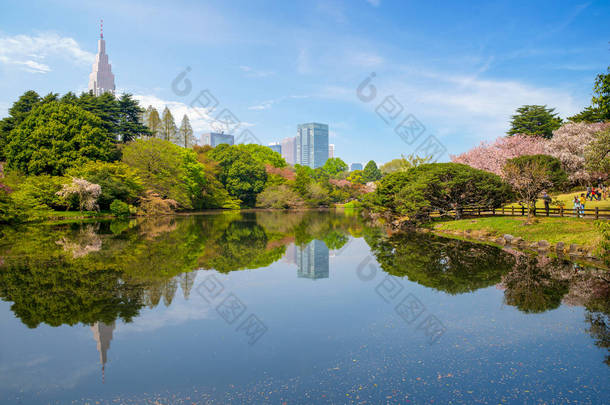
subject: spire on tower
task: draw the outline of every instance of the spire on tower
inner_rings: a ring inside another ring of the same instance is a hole
[[[100,22],[100,38],[103,39],[103,19],[101,19]]]

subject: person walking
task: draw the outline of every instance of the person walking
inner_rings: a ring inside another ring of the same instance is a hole
[[[591,196],[592,189],[589,185],[586,189],[586,197],[584,198],[589,199]]]
[[[544,203],[544,207],[546,212],[546,216],[548,217],[550,213],[550,204],[552,200],[552,198],[548,195],[546,191],[544,191],[542,197],[542,199]]]
[[[587,199],[584,193],[581,193],[580,198],[580,212],[583,217],[584,217],[585,213],[585,207]]]
[[[575,195],[573,201],[573,206],[574,212],[577,217],[580,217],[580,201],[577,195]]]

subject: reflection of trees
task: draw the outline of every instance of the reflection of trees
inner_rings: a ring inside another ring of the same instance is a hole
[[[519,254],[514,267],[512,271],[506,274],[503,278],[503,283],[506,288],[505,293],[505,300],[508,305],[511,305],[526,313],[537,313],[560,307],[562,299],[569,289],[569,281],[554,278],[551,273],[551,267],[562,265],[559,261],[551,260],[542,261],[536,256],[524,254]]]
[[[383,270],[395,276],[405,277],[422,285],[453,294],[465,293],[493,285],[500,281],[500,276],[510,270],[513,260],[511,256],[496,247],[417,233],[413,232],[388,236],[378,233],[367,233],[364,237]]]
[[[595,312],[587,312],[585,316],[585,320],[590,325],[587,331],[595,341],[595,346],[608,349],[609,353],[605,358],[604,363],[610,366],[610,318],[607,313]]]
[[[70,252],[73,257],[77,258],[85,256],[92,252],[96,252],[100,250],[102,246],[102,240],[96,232],[96,228],[94,224],[87,224],[78,231],[76,235],[72,236],[62,236],[56,243],[63,247],[64,251]]]
[[[129,322],[143,306],[171,305],[179,285],[187,299],[194,283],[193,270],[202,267],[226,272],[235,270],[265,267],[282,257],[286,245],[294,241],[298,232],[302,240],[321,239],[331,248],[340,247],[347,239],[347,229],[361,229],[357,217],[348,218],[328,212],[273,213],[250,213],[228,212],[223,214],[136,220],[109,223],[103,222],[91,225],[30,226],[16,230],[6,229],[0,240],[0,298],[13,302],[12,310],[27,326],[34,327],[41,323],[52,325],[104,322],[109,324],[118,318]]]

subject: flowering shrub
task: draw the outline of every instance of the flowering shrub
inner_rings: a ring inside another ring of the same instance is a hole
[[[83,208],[87,210],[99,210],[97,200],[101,194],[101,186],[79,178],[73,178],[71,183],[68,184],[64,184],[62,189],[56,193],[59,196],[68,199],[74,197],[77,199],[79,210],[83,212]]]

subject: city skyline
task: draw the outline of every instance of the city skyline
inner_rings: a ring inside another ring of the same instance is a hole
[[[118,87],[116,93],[131,92],[144,108],[151,104],[161,110],[166,104],[177,118],[189,113],[196,134],[214,131],[204,114],[191,114],[190,104],[197,92],[207,89],[249,129],[264,145],[293,135],[295,123],[317,121],[330,124],[329,142],[337,146],[341,158],[348,162],[365,162],[372,159],[380,163],[414,152],[379,115],[378,105],[385,97],[393,96],[405,113],[412,114],[448,148],[445,155],[462,153],[484,140],[490,141],[506,133],[509,118],[521,104],[540,104],[555,108],[564,119],[590,105],[590,82],[607,67],[609,26],[603,21],[610,11],[610,4],[595,2],[576,5],[568,2],[529,5],[527,15],[507,1],[473,3],[480,15],[476,21],[468,17],[467,10],[450,4],[439,10],[428,4],[402,4],[396,1],[312,3],[295,3],[269,13],[251,9],[247,2],[230,6],[216,0],[201,4],[183,0],[170,4],[154,2],[126,4],[112,0],[95,6],[71,1],[60,4],[39,0],[35,5],[46,12],[34,15],[24,3],[7,3],[0,18],[3,28],[0,37],[0,116],[6,116],[8,108],[23,92],[31,89],[43,94],[87,91],[86,81],[97,52],[95,38],[99,37],[99,19],[104,18],[104,35]],[[372,72],[379,99],[365,104],[356,95],[356,89]],[[172,91],[172,81],[187,68],[193,94],[181,96]],[[419,19],[404,25],[404,17],[434,15],[433,23]],[[168,36],[153,27],[178,21]],[[486,21],[494,21],[494,34],[489,34]],[[154,64],[151,55],[160,53],[165,56]],[[140,15],[141,9],[154,10]],[[20,22],[29,21],[27,30]]]

